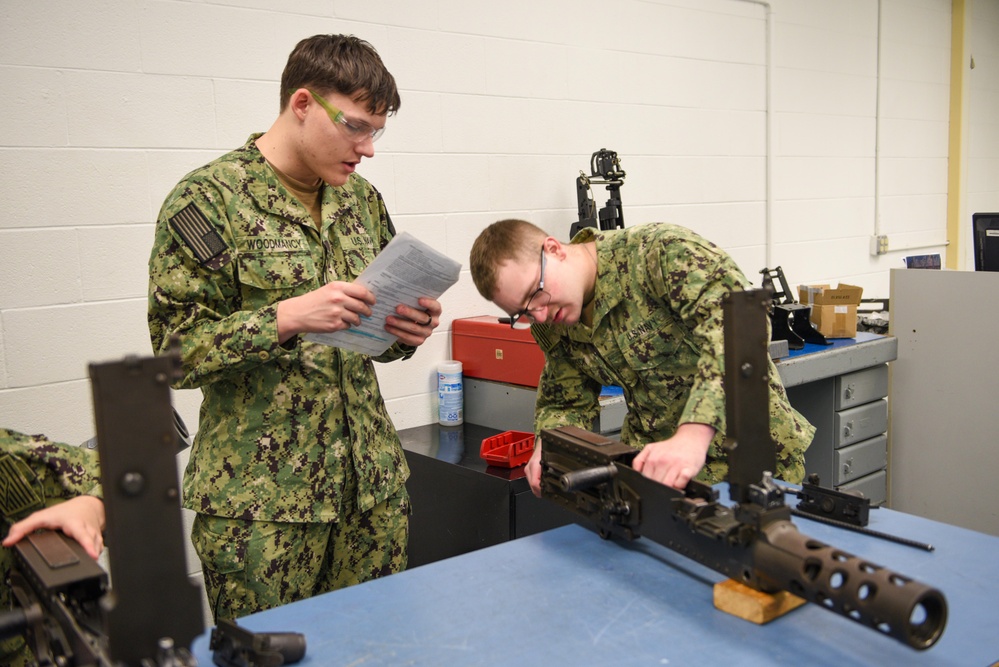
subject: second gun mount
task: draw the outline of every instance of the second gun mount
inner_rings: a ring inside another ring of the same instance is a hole
[[[620,190],[627,173],[621,167],[620,160],[616,152],[603,148],[592,154],[590,166],[591,173],[588,177],[582,170],[576,180],[578,220],[570,226],[570,238],[574,237],[582,228],[588,227],[597,228],[604,231],[625,228]],[[608,197],[606,205],[598,211],[591,187],[594,183],[607,185]]]
[[[676,551],[739,582],[763,592],[786,591],[882,633],[916,649],[929,649],[942,635],[947,619],[947,601],[940,591],[800,533],[791,520],[783,489],[770,479],[776,457],[769,430],[767,381],[766,318],[767,293],[763,290],[731,293],[725,303],[725,335],[728,477],[732,506],[723,505],[712,487],[692,480],[682,492],[646,478],[630,466],[638,451],[620,442],[573,427],[542,430],[542,496],[593,522],[600,535],[631,540],[643,536]]]

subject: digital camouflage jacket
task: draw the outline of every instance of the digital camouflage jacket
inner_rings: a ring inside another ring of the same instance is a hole
[[[196,512],[239,519],[287,522],[325,522],[338,520],[346,475],[356,475],[358,508],[366,511],[400,489],[410,473],[380,391],[371,357],[297,338],[278,344],[277,303],[335,280],[354,281],[395,233],[381,195],[357,173],[343,187],[322,187],[322,223],[318,229],[305,206],[284,187],[256,147],[254,134],[244,146],[188,174],[166,199],[159,216],[150,261],[148,320],[154,350],[160,354],[169,348],[171,336],[179,335],[183,376],[174,387],[200,387],[204,396],[189,465],[184,473],[184,505]],[[414,348],[397,343],[375,361],[387,361],[412,356]]]
[[[102,497],[97,451],[54,442],[41,435],[28,435],[0,427],[0,539],[6,537],[11,525],[37,511],[71,498],[82,495]],[[0,664],[17,666],[35,663],[34,658],[27,649],[22,634],[0,640]],[[10,589],[6,582],[7,575],[14,562],[14,552],[0,547],[0,611],[10,609],[13,603]]]
[[[649,224],[611,231],[581,230],[572,243],[595,241],[598,267],[594,297],[592,325],[532,324],[531,331],[547,356],[536,403],[536,430],[569,424],[590,429],[599,411],[598,399],[602,386],[621,386],[629,409],[620,435],[623,442],[636,447],[670,438],[681,423],[706,423],[717,430],[699,479],[713,484],[726,478],[727,468],[721,446],[725,438],[724,349],[722,298],[729,291],[747,288],[749,282],[727,253],[690,230],[669,224]],[[770,401],[771,433],[777,445],[778,467],[775,476],[798,483],[804,476],[803,456],[815,430],[789,403],[775,366],[770,362]]]

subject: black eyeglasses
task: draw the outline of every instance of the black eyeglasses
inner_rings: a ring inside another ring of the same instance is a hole
[[[533,320],[532,312],[538,311],[546,307],[550,300],[550,295],[544,291],[544,278],[546,266],[546,256],[544,251],[544,247],[541,248],[541,268],[538,288],[531,295],[527,302],[527,307],[510,316],[510,324],[513,329],[525,329],[530,327]],[[531,321],[524,321],[525,316]]]

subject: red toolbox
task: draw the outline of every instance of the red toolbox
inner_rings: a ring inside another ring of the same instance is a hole
[[[480,316],[452,320],[452,358],[462,362],[463,376],[533,387],[537,387],[544,364],[544,355],[528,329],[512,329],[508,323],[499,323],[497,316]]]

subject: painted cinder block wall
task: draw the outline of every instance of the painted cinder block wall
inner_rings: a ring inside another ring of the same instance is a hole
[[[322,32],[353,32],[374,44],[398,80],[404,104],[361,172],[383,192],[397,227],[429,242],[464,264],[476,233],[499,217],[524,216],[564,239],[576,217],[575,178],[598,148],[616,150],[628,175],[622,193],[627,224],[665,220],[690,226],[728,249],[755,283],[763,267],[781,265],[791,282],[847,282],[862,285],[870,296],[888,296],[888,271],[909,254],[943,251],[946,235],[951,25],[950,0],[777,0],[767,3],[732,0],[595,0],[386,0],[378,2],[243,0],[38,0],[29,2],[0,2],[0,351],[0,425],[77,444],[94,434],[86,363],[151,352],[145,321],[146,269],[155,218],[164,196],[183,174],[268,128],[277,112],[278,80],[288,53],[300,38]],[[466,270],[445,297],[443,324],[412,360],[378,368],[395,426],[403,429],[435,420],[435,364],[448,357],[451,319],[498,312],[477,294]],[[975,206],[999,208],[994,175],[999,148],[993,115],[978,112],[974,127]],[[984,97],[996,95],[995,54],[982,50],[974,76]],[[976,39],[984,43],[996,32],[995,2],[977,1]],[[196,428],[200,392],[183,391],[174,398],[188,424]],[[889,254],[870,255],[873,234],[889,236]]]

